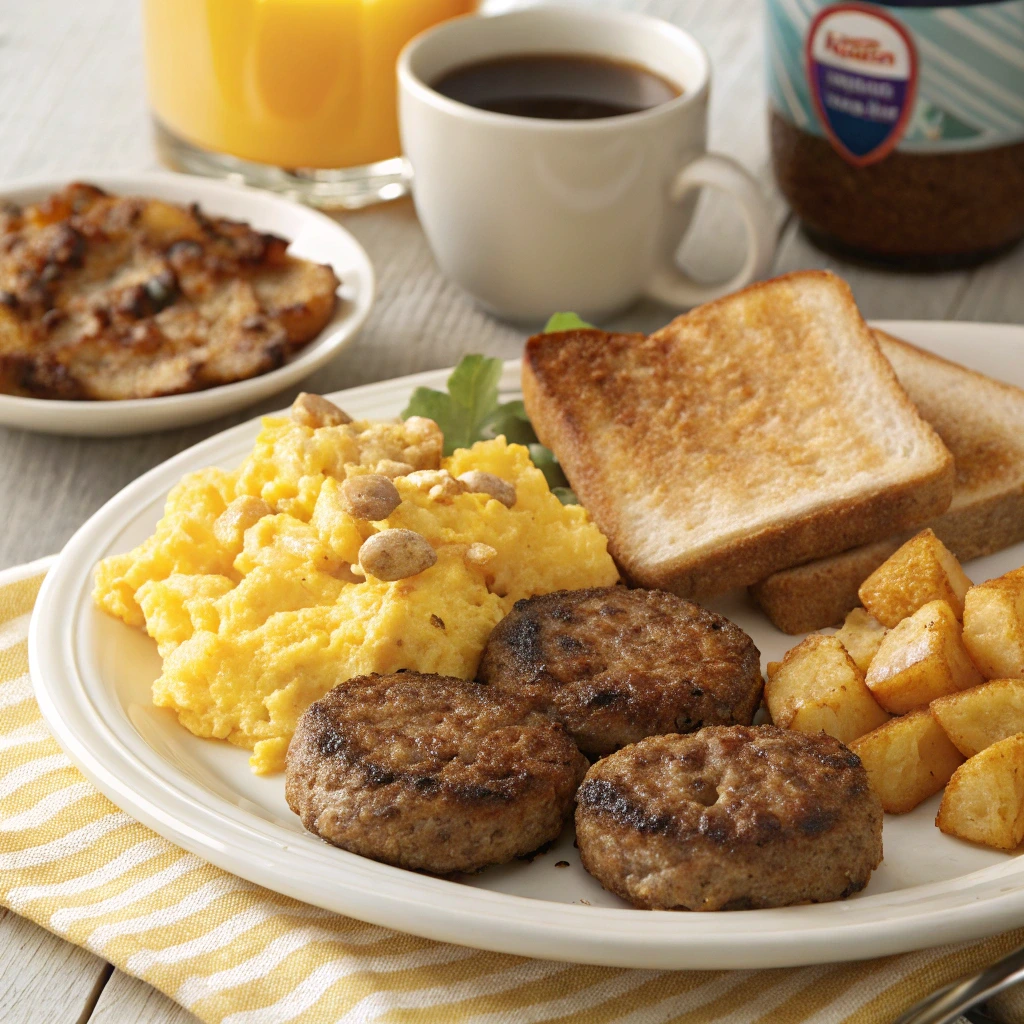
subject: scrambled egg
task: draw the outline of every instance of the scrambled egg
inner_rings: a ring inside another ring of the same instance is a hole
[[[253,751],[250,763],[257,774],[282,770],[290,737],[303,710],[342,680],[358,674],[408,669],[472,678],[491,629],[520,598],[561,589],[611,585],[619,578],[603,537],[580,506],[562,506],[530,459],[527,449],[498,437],[441,459],[443,437],[433,421],[414,417],[404,423],[360,422],[314,429],[284,418],[266,418],[252,453],[236,473],[209,468],[186,476],[168,496],[165,513],[152,536],[132,552],[106,559],[97,567],[95,599],[100,607],[133,626],[144,627],[157,643],[164,669],[152,688],[155,704],[173,709],[184,726],[198,736],[220,738]],[[360,573],[357,551],[368,535],[386,528],[409,528],[426,538],[437,553],[437,564],[417,575],[389,583]],[[384,460],[408,463],[416,472],[394,479],[403,501],[387,519],[376,524],[354,519],[343,510],[338,487],[348,475],[373,471]],[[456,476],[475,469],[499,476],[517,488],[512,509],[482,493],[448,493],[436,484],[439,469]],[[233,499],[245,495],[263,498],[274,509],[226,545],[217,539],[213,523]],[[486,544],[495,552],[484,561],[467,554],[470,544]]]

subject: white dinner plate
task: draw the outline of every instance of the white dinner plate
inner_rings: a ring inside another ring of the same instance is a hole
[[[355,335],[370,313],[375,291],[374,271],[367,255],[352,235],[328,216],[271,193],[201,177],[168,173],[110,174],[82,172],[57,179],[24,181],[0,185],[0,202],[33,203],[65,187],[71,181],[87,181],[113,193],[151,197],[181,204],[199,203],[204,212],[245,221],[258,230],[273,233],[290,241],[290,254],[332,266],[341,283],[335,313],[319,335],[278,368],[252,378],[186,394],[118,401],[74,401],[33,398],[0,394],[0,425],[51,433],[90,436],[110,436],[141,433],[194,424],[234,412],[293,385],[331,360]]]
[[[553,848],[536,857],[454,881],[401,870],[336,849],[305,832],[285,804],[282,776],[257,778],[248,771],[247,752],[216,741],[198,739],[179,726],[172,711],[152,706],[149,686],[160,670],[155,645],[147,636],[96,610],[91,601],[93,567],[100,557],[127,550],[152,533],[169,489],[186,472],[210,465],[234,469],[248,452],[259,427],[255,420],[208,439],[149,472],[114,497],[77,532],[45,579],[28,637],[33,682],[44,717],[69,756],[108,798],[167,838],[228,871],[311,904],[418,935],[520,955],[630,967],[667,968],[744,968],[785,966],[873,957],[992,933],[1024,923],[1024,859],[946,837],[933,826],[937,796],[905,816],[886,816],[884,830],[885,860],[864,892],[846,901],[773,910],[706,913],[649,912],[633,909],[601,888],[581,867],[569,828]],[[886,330],[1024,387],[1024,328],[970,324],[906,322],[883,324]],[[417,384],[443,387],[447,370],[343,391],[336,398],[351,415],[394,417]],[[715,604],[751,634],[765,659],[777,659],[797,641],[775,629],[738,594]],[[966,566],[977,582],[1024,563],[1024,544]],[[508,363],[502,381],[507,393],[518,387],[518,364]]]

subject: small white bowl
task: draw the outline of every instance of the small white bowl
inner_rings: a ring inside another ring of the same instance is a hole
[[[152,197],[180,204],[199,203],[205,212],[248,222],[258,230],[274,233],[290,241],[289,253],[332,266],[341,283],[336,311],[321,333],[282,366],[265,374],[201,391],[162,397],[116,401],[77,401],[40,399],[0,394],[0,425],[57,434],[109,436],[143,433],[179,427],[217,418],[255,403],[294,384],[331,360],[355,335],[370,313],[375,293],[375,276],[368,256],[353,236],[329,217],[277,195],[234,184],[192,176],[167,173],[110,174],[72,173],[57,179],[22,181],[0,186],[0,202],[31,203],[63,188],[71,181],[87,181],[113,193]]]

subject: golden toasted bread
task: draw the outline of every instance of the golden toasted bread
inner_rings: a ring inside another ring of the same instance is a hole
[[[704,596],[755,582],[775,570],[887,536],[946,510],[954,487],[952,457],[906,396],[842,281],[825,272],[802,272],[757,285],[689,312],[649,337],[584,330],[534,336],[526,346],[523,374],[524,401],[539,438],[556,453],[576,494],[608,538],[612,553],[632,582],[689,596]]]
[[[195,204],[188,209],[149,198],[110,196],[91,185],[73,184],[42,202],[25,208],[7,207],[0,215],[0,390],[34,397],[72,399],[121,399],[150,397],[196,390],[249,377],[271,370],[320,332],[334,311],[338,281],[332,269],[287,255],[287,241],[226,219],[207,217]]]
[[[1024,391],[953,363],[879,331],[875,333],[880,346],[921,415],[932,425],[954,456],[957,478],[949,510],[927,524],[961,562],[992,553],[1024,540]],[[858,604],[858,586],[904,542],[913,530],[876,543],[775,573],[752,588],[752,594],[773,622],[787,633],[803,633],[840,623],[846,613]]]

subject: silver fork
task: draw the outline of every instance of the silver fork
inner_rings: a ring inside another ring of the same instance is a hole
[[[1024,979],[1024,946],[984,969],[933,992],[899,1017],[893,1024],[949,1024],[965,1012]]]

